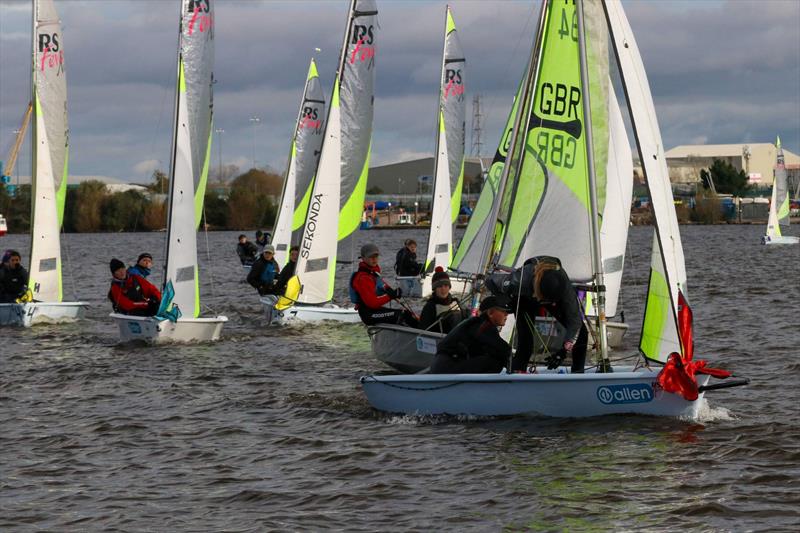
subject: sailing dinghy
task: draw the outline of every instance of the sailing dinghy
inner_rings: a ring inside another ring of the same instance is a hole
[[[35,323],[72,321],[83,317],[88,304],[84,302],[64,302],[60,237],[67,187],[69,135],[67,120],[64,45],[60,22],[53,0],[33,0],[32,62],[32,146],[31,239],[29,279],[29,302],[0,304],[0,325],[19,325],[27,327]]]
[[[326,122],[322,148],[306,215],[295,276],[289,281],[285,294],[274,307],[283,314],[283,320],[361,322],[357,311],[351,307],[341,307],[333,303],[334,284],[338,244],[348,239],[359,226],[363,212],[369,164],[374,103],[374,89],[377,24],[377,8],[374,0],[351,0],[347,25]]]
[[[169,342],[197,342],[218,340],[223,326],[228,319],[224,316],[200,318],[199,275],[197,261],[197,232],[202,216],[213,128],[212,97],[214,45],[214,14],[211,1],[181,0],[175,110],[171,159],[171,169],[164,283],[162,290],[162,308],[155,317],[139,317],[116,313],[110,314],[119,328],[121,341],[143,340],[151,343]],[[171,305],[177,306],[179,313],[175,312]]]
[[[705,368],[705,361],[693,361],[693,343],[683,254],[667,169],[649,86],[633,34],[618,0],[565,2],[546,0],[542,5],[537,34],[510,140],[509,161],[499,181],[498,196],[502,199],[508,183],[516,195],[527,194],[538,201],[529,207],[544,217],[562,217],[564,232],[575,242],[557,243],[562,235],[519,234],[519,244],[526,249],[535,241],[537,253],[548,253],[555,246],[572,248],[564,260],[566,270],[576,276],[587,275],[598,313],[593,328],[598,341],[600,359],[607,362],[604,286],[597,190],[596,159],[602,160],[602,125],[607,114],[608,64],[607,37],[611,40],[652,202],[656,222],[650,277],[640,348],[643,360],[635,366],[615,367],[614,372],[601,372],[602,364],[583,373],[570,373],[569,367],[515,374],[452,374],[361,377],[361,382],[370,403],[379,410],[412,414],[449,414],[494,415],[534,414],[561,417],[579,417],[623,413],[694,417],[698,414],[705,390],[745,384],[745,379],[708,386],[709,374],[726,378],[730,373]],[[513,221],[513,213],[504,216],[495,203],[491,220]],[[507,231],[518,231],[512,224],[506,224]],[[541,221],[537,214],[530,225]]]
[[[768,223],[766,233],[761,240],[762,244],[768,245],[779,244],[800,244],[800,237],[782,235],[781,224],[787,228],[790,224],[790,208],[787,171],[785,165],[784,156],[779,137],[776,142],[777,152],[773,186],[770,204]]]

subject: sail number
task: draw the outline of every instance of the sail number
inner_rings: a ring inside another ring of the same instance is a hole
[[[565,8],[562,8],[561,15],[561,21],[558,33],[561,39],[567,37],[571,38],[574,42],[578,42],[577,35],[578,28],[577,25],[577,12],[573,10],[571,18],[571,25],[568,21],[568,16]],[[574,10],[574,3],[573,8]]]
[[[536,144],[533,150],[538,150],[538,156],[540,160],[546,164],[570,169],[574,168],[577,144],[573,137],[562,133],[545,130],[540,130],[536,137]]]

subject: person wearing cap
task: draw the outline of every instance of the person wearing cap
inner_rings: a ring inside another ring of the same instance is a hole
[[[128,268],[128,274],[136,274],[146,279],[150,275],[153,261],[152,255],[148,253],[143,253],[138,256],[136,264]]]
[[[426,302],[420,314],[420,328],[443,333],[449,333],[463,320],[468,317],[468,312],[460,306],[458,300],[450,294],[451,284],[449,276],[442,267],[437,267],[432,277],[432,294]]]
[[[255,260],[258,254],[258,249],[254,243],[248,241],[246,235],[240,234],[238,238],[237,250],[237,254],[243,266],[251,266]]]
[[[277,295],[278,291],[277,281],[280,273],[280,267],[274,257],[275,250],[273,245],[266,245],[259,257],[252,265],[251,269],[247,277],[247,282],[256,289],[261,296],[270,294]]]
[[[392,300],[399,299],[402,295],[402,290],[390,287],[381,276],[381,269],[379,265],[379,248],[373,244],[362,245],[360,255],[361,259],[357,271],[351,275],[349,286],[350,299],[355,306],[363,323],[367,325],[373,325],[383,323],[400,324],[415,328],[419,326],[418,320],[407,310],[384,307]]]
[[[508,298],[502,295],[496,296],[491,295],[483,299],[480,305],[480,315],[460,322],[438,345],[436,356],[430,370],[434,374],[498,373],[507,366],[511,356],[511,346],[500,337],[499,330],[506,322],[510,307]]]
[[[24,296],[27,292],[29,277],[27,270],[22,266],[20,253],[15,250],[8,250],[4,253],[2,264],[0,267],[0,303],[13,303]]]
[[[526,260],[522,267],[509,273],[496,273],[487,277],[485,287],[495,294],[502,294],[508,297],[514,307],[519,306],[519,312],[517,318],[517,347],[512,366],[513,371],[525,371],[532,353],[535,330],[535,320],[543,309],[556,319],[565,329],[565,338],[562,348],[548,357],[546,361],[548,368],[557,368],[569,354],[572,359],[571,373],[582,373],[584,369],[588,339],[588,330],[584,324],[577,294],[559,259],[551,256],[538,256]]]
[[[277,282],[276,294],[281,295],[285,293],[288,282],[295,274],[299,253],[299,246],[294,245],[290,247],[289,254],[289,258],[286,264],[280,271]]]
[[[404,241],[404,246],[396,253],[396,261],[394,267],[395,271],[398,276],[418,276],[421,272],[423,265],[417,261],[416,248],[417,250],[417,244],[415,240],[409,238]]]
[[[112,302],[113,310],[118,313],[139,316],[152,316],[157,313],[160,305],[161,297],[160,291],[143,277],[137,274],[131,274],[126,271],[124,263],[115,258],[110,261],[110,268],[112,275],[111,287],[108,293],[108,298]]]
[[[259,249],[263,249],[263,248],[270,243],[271,238],[271,234],[268,232],[263,232],[260,230],[255,231],[255,243]]]

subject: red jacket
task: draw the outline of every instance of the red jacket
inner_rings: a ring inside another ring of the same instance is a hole
[[[154,299],[160,303],[161,297],[161,293],[155,286],[139,275],[129,273],[124,280],[112,279],[111,288],[108,295],[115,310],[126,314],[135,311],[142,311],[148,309],[148,300]]]
[[[386,294],[377,294],[384,291],[378,291],[378,281],[381,271],[380,266],[371,267],[361,260],[358,270],[352,278],[351,285],[357,294],[360,302],[356,307],[357,309],[361,305],[370,309],[379,309],[384,305],[389,303],[392,299]],[[388,287],[384,281],[383,285]]]

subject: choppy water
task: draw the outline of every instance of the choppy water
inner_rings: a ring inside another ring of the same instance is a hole
[[[234,254],[235,233],[210,233],[211,262],[205,256],[205,235],[200,238],[205,303],[230,319],[218,344],[160,347],[117,345],[115,327],[107,317],[108,260],[113,255],[130,262],[141,251],[153,251],[159,264],[164,234],[67,235],[70,262],[65,272],[65,296],[73,292],[93,304],[87,320],[75,325],[0,330],[0,530],[116,531],[419,530],[495,531],[505,529],[710,531],[797,530],[800,525],[800,422],[797,381],[800,332],[799,247],[760,247],[761,226],[682,227],[696,327],[697,354],[753,379],[751,386],[708,393],[708,406],[699,422],[623,415],[588,420],[411,418],[384,415],[371,410],[356,381],[361,374],[382,369],[370,356],[368,339],[361,325],[343,325],[282,329],[264,327],[256,294],[246,285]],[[622,305],[632,326],[628,342],[634,347],[649,261],[650,228],[632,228]],[[385,251],[384,262],[388,267],[405,234],[389,231],[362,232],[358,239],[374,238]],[[27,249],[27,237],[6,236],[0,246]],[[351,269],[343,266],[337,279],[345,280]]]

